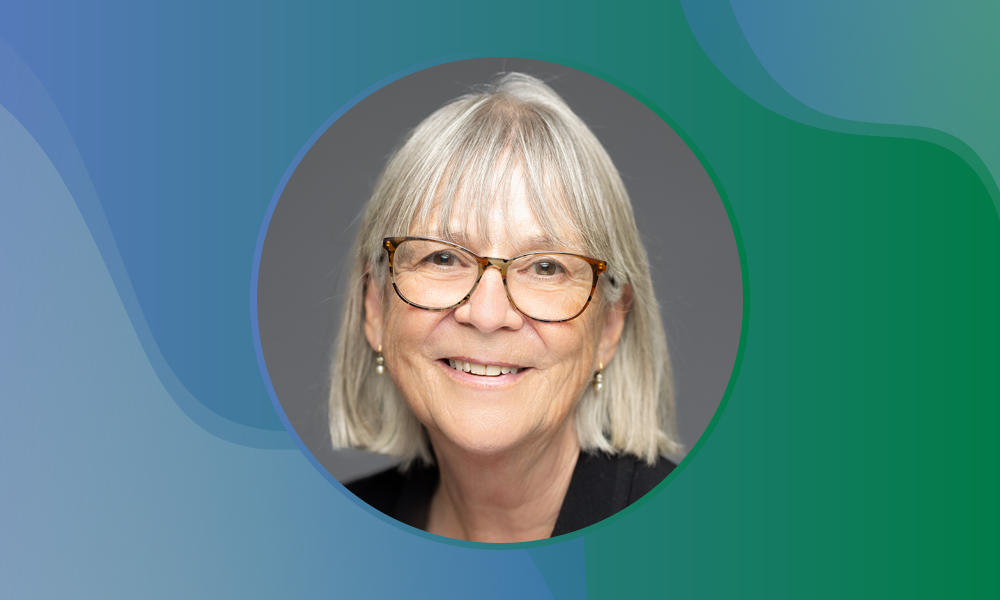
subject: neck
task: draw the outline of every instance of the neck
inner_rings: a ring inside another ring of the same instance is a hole
[[[428,519],[427,530],[438,535],[471,541],[492,542],[517,542],[549,538],[554,527],[573,473],[580,450],[572,419],[567,419],[568,423],[552,438],[501,452],[482,454],[468,452],[431,433],[440,473],[440,483],[432,499]]]

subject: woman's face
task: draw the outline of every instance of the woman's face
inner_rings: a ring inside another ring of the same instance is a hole
[[[374,349],[382,346],[386,369],[415,415],[425,426],[437,444],[444,440],[465,451],[480,454],[492,454],[544,444],[559,434],[574,434],[570,419],[575,406],[600,363],[609,364],[621,334],[625,316],[621,305],[603,311],[598,298],[575,320],[559,323],[541,323],[523,316],[509,303],[499,271],[488,267],[471,298],[460,307],[440,313],[419,309],[404,303],[389,286],[382,291],[370,286],[366,294],[366,336]],[[539,247],[546,235],[533,216],[521,186],[515,185],[508,216],[513,222],[502,228],[502,211],[497,207],[490,224],[492,245],[485,246],[468,223],[452,220],[451,230],[466,235],[460,242],[478,255],[509,258],[525,252],[540,250],[579,252],[579,246],[563,236],[551,248]],[[455,369],[453,360],[471,363],[473,372]],[[500,368],[517,368],[517,372],[491,376]],[[517,240],[503,232],[516,232]],[[487,375],[474,374],[486,368]]]

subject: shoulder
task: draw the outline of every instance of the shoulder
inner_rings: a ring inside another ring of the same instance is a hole
[[[611,455],[603,453],[587,453],[581,452],[575,468],[552,536],[560,535],[581,529],[610,517],[638,500],[653,489],[671,473],[676,465],[663,457],[651,466],[633,455]]]
[[[394,467],[348,483],[344,486],[352,493],[367,504],[378,510],[391,516],[392,509],[395,505],[404,483],[404,477],[398,468]]]
[[[617,511],[633,503],[652,490],[670,474],[676,466],[673,462],[661,457],[651,465],[633,455],[627,454],[611,455],[600,452],[596,453],[581,453],[573,477],[574,482],[584,484],[593,491],[602,490]]]
[[[632,504],[649,492],[665,479],[677,466],[668,459],[662,457],[655,463],[651,465],[635,457],[630,457],[633,463],[633,470],[631,486],[629,493],[628,504]]]
[[[431,498],[437,486],[438,474],[436,467],[424,465],[416,465],[403,472],[394,467],[367,477],[345,484],[347,489],[365,503],[390,517],[417,528],[424,528]]]

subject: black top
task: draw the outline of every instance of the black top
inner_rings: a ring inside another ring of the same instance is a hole
[[[650,491],[673,471],[676,465],[662,457],[653,467],[631,455],[612,456],[603,453],[589,454],[581,451],[551,537],[573,532],[608,518],[636,501]],[[403,473],[393,468],[347,484],[347,489],[374,508],[395,519],[419,529],[426,529],[430,502],[438,483],[439,474],[436,466],[418,465]]]

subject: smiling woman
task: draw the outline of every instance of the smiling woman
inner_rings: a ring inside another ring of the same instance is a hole
[[[665,456],[683,453],[676,431],[670,363],[646,254],[641,243],[626,190],[610,158],[591,131],[547,85],[528,75],[509,73],[484,90],[457,98],[425,119],[390,158],[370,197],[352,255],[354,262],[333,367],[329,414],[332,443],[401,457],[402,466],[347,485],[348,489],[376,508],[405,523],[444,536],[474,541],[511,542],[539,539],[572,531],[606,518],[644,495],[674,469]]]
[[[742,284],[738,250],[725,206],[705,169],[679,135],[643,103],[600,79],[560,65],[509,57],[452,62],[421,70],[384,85],[325,125],[301,154],[266,224],[256,289],[262,372],[289,432],[323,475],[346,494],[409,526],[456,539],[498,542],[533,540],[574,532],[616,514],[659,485],[706,430],[730,381],[742,326]],[[663,505],[651,502],[629,518]]]

